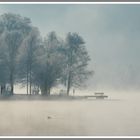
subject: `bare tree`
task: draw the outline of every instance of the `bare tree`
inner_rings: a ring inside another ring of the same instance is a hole
[[[7,53],[6,55],[7,50],[6,52],[7,49],[5,45],[4,44],[4,34],[0,36],[0,89],[1,87],[0,92],[2,94],[4,94],[6,89],[6,85],[8,82],[8,75],[7,77],[8,73],[7,60],[7,55],[6,57]]]
[[[41,90],[42,95],[50,95],[51,89],[56,83],[58,79],[62,77],[63,69],[63,63],[64,57],[60,52],[62,43],[57,37],[55,33],[56,32],[50,32],[47,38],[45,38],[43,49],[42,48],[43,53],[41,54],[44,54],[40,56],[38,60],[39,60],[39,66],[37,66],[36,74],[35,75]]]
[[[83,38],[76,33],[68,33],[67,37],[66,38],[66,45],[65,52],[67,63],[66,67],[67,85],[67,94],[68,96],[71,88],[72,87],[78,87],[82,85],[88,77],[88,76],[92,74],[92,71],[90,71],[87,69],[88,63],[90,60],[90,58],[86,49],[84,40],[83,39]]]
[[[37,28],[33,27],[32,28],[32,29],[22,44],[22,45],[19,50],[19,73],[20,83],[21,81],[24,85],[26,82],[27,90],[27,94],[31,94],[32,92],[33,76],[33,70],[36,63],[36,58],[38,54],[37,53],[38,49],[40,49],[41,41],[40,33],[39,32]]]
[[[0,25],[4,27],[3,30],[0,31],[5,34],[5,46],[7,46],[7,60],[8,60],[7,64],[9,71],[9,73],[7,73],[9,77],[9,81],[11,89],[11,94],[13,94],[14,90],[15,74],[16,74],[15,70],[17,65],[16,60],[18,52],[18,50],[21,44],[24,39],[24,38],[29,32],[31,27],[30,26],[30,20],[27,18],[22,18],[21,16],[9,13],[8,13],[0,16]]]

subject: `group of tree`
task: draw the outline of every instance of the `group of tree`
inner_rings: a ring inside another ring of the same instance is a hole
[[[84,82],[92,73],[92,72],[88,70],[88,65],[90,58],[86,49],[84,39],[76,33],[68,33],[64,39],[58,38],[55,32],[51,32],[44,38],[42,38],[38,29],[38,28],[33,26],[30,19],[19,15],[8,13],[6,13],[0,16],[0,82],[1,94],[5,94],[6,89],[6,85],[9,85],[10,89],[10,95],[14,94],[14,85],[17,83],[21,83],[27,87],[27,94],[32,94],[32,89],[36,87],[36,88],[40,89],[42,95],[50,95],[51,89],[57,85],[57,84],[61,84],[65,86],[67,90],[67,95],[69,95],[71,87],[77,87],[82,86]]]

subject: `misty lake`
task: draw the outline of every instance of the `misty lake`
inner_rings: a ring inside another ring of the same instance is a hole
[[[95,100],[91,99],[87,100],[56,100],[34,100],[30,101],[26,100],[0,100],[0,135],[3,136],[46,136],[129,136],[140,135],[140,112],[139,105],[140,105],[139,101],[140,95],[136,93],[132,94],[121,94],[111,96],[116,98],[117,100],[113,99],[103,100]]]

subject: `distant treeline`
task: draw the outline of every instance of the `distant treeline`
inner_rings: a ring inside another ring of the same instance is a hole
[[[42,38],[38,29],[38,28],[33,26],[30,19],[16,14],[7,13],[0,16],[0,80],[1,94],[6,94],[6,85],[9,85],[9,90],[11,95],[14,94],[14,84],[21,83],[27,87],[27,94],[32,94],[32,89],[35,88],[40,90],[42,95],[49,95],[52,88],[59,84],[66,86],[67,95],[69,95],[70,90],[72,87],[76,87],[83,86],[85,81],[92,73],[92,71],[89,71],[87,67],[90,60],[90,58],[86,49],[84,40],[79,34],[75,33],[70,33],[70,32],[66,35],[65,39],[61,39],[61,38],[57,36],[55,32],[51,32],[44,38]]]

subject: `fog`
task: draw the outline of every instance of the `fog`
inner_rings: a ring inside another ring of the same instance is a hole
[[[86,100],[85,99],[81,100],[42,100],[44,101],[38,100],[31,101],[23,100],[6,100],[0,102],[0,118],[1,122],[0,129],[0,135],[11,136],[71,136],[139,136],[140,124],[140,120],[139,116],[140,114],[139,105],[139,101],[140,95],[135,93],[133,98],[131,98],[130,94],[123,93],[123,98],[116,93],[112,93],[109,99],[101,100],[90,99]]]
[[[94,98],[82,99],[72,99],[68,100],[64,98],[60,99],[48,99],[45,97],[38,97],[39,95],[33,99],[30,100],[30,96],[26,96],[23,98],[18,99],[11,97],[5,100],[0,100],[0,118],[1,122],[0,129],[0,135],[3,136],[94,136],[139,136],[140,124],[140,112],[139,107],[140,103],[139,102],[140,96],[139,92],[128,91],[124,91],[102,90],[98,90],[99,93],[104,91],[105,95],[108,95],[108,99],[100,100]],[[73,95],[71,91],[71,96],[75,96],[93,95],[96,90],[86,89],[81,90],[76,90],[74,95]],[[18,93],[25,93],[23,89],[22,90],[17,86],[15,91]]]
[[[139,74],[140,70],[139,57],[139,53],[140,49],[139,44],[140,44],[139,35],[140,29],[139,24],[140,20],[139,18],[140,9],[140,5],[132,4],[90,4],[92,5],[84,4],[85,5],[77,4],[40,4],[39,5],[33,4],[27,5],[29,4],[11,4],[0,4],[0,13],[10,12],[18,14],[31,18],[33,25],[38,27],[41,32],[42,36],[46,36],[46,34],[52,31],[56,31],[59,37],[63,37],[69,32],[76,32],[80,34],[84,39],[86,43],[87,48],[91,58],[91,62],[89,67],[95,72],[94,76],[89,80],[88,86],[99,90],[102,89],[127,90],[139,90],[140,80]]]
[[[0,100],[0,136],[15,136],[19,135],[26,136],[99,136],[140,136],[140,111],[139,107],[140,105],[139,101],[140,97],[140,65],[139,61],[140,43],[139,35],[140,31],[140,17],[139,19],[140,11],[140,5],[112,4],[108,5],[98,4],[85,5],[64,4],[54,5],[48,4],[29,4],[22,5],[20,4],[0,4],[0,15],[6,12],[10,12],[31,18],[33,25],[38,27],[41,32],[41,36],[45,36],[49,31],[55,31],[62,38],[69,32],[78,32],[85,40],[87,49],[91,58],[89,68],[95,72],[93,76],[87,82],[87,86],[75,90],[75,96],[92,95],[96,92],[104,92],[109,98],[102,100],[91,99],[75,100],[43,100],[39,99],[33,100]],[[26,94],[26,89],[22,88],[18,85],[15,85],[15,94]]]

